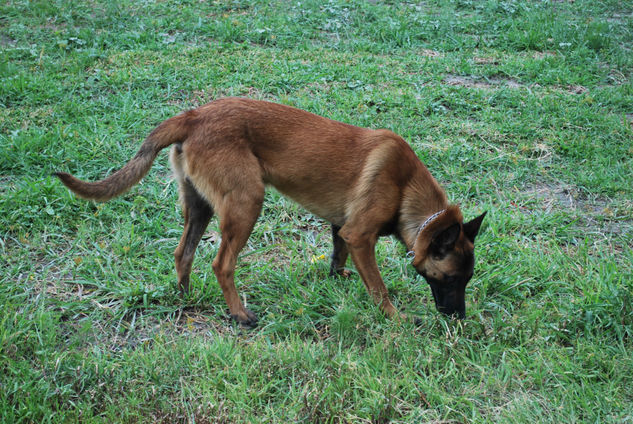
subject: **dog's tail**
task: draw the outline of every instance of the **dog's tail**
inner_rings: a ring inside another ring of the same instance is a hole
[[[147,173],[160,150],[174,143],[182,142],[187,138],[194,119],[195,111],[189,111],[167,120],[158,125],[145,140],[136,154],[126,165],[106,178],[96,182],[85,182],[67,173],[59,172],[54,173],[68,188],[78,196],[89,200],[106,201],[123,193],[139,182]]]

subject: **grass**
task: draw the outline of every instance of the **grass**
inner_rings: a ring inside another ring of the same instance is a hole
[[[630,179],[633,166],[633,6],[622,1],[541,1],[315,2],[65,1],[8,1],[0,4],[0,305],[0,422],[10,422],[633,422],[633,190]],[[467,319],[458,323],[436,314],[429,290],[409,265],[403,248],[393,239],[382,239],[377,250],[379,265],[396,305],[421,319],[420,327],[386,320],[372,304],[356,274],[350,281],[328,277],[329,227],[272,190],[237,268],[238,288],[261,322],[256,330],[244,332],[226,319],[226,306],[209,265],[218,249],[217,221],[213,222],[195,257],[192,293],[183,299],[176,293],[172,254],[183,226],[165,153],[140,185],[120,198],[102,205],[78,200],[49,175],[56,169],[94,180],[124,164],[155,124],[181,111],[229,94],[277,101],[360,126],[389,128],[403,135],[469,219],[489,210],[477,247],[476,274],[467,291]]]

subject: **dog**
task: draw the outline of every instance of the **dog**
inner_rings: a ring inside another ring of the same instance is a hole
[[[335,121],[285,105],[242,98],[221,98],[163,121],[147,137],[134,157],[122,168],[101,181],[88,183],[61,171],[54,174],[78,197],[99,201],[106,201],[128,190],[143,178],[162,149],[171,146],[170,162],[179,187],[179,197],[184,217],[184,231],[174,254],[179,290],[188,292],[190,274],[195,251],[212,216],[216,213],[220,219],[221,242],[212,266],[233,319],[245,327],[257,325],[257,316],[244,306],[235,287],[234,273],[239,252],[244,246],[261,211],[266,186],[270,185],[314,214],[331,223],[333,241],[330,274],[346,276],[350,273],[344,267],[349,254],[370,296],[387,317],[400,319],[405,317],[392,304],[375,260],[375,245],[380,236],[395,235],[406,247],[413,259],[412,264],[430,285],[437,310],[449,315],[465,316],[465,288],[474,273],[474,242],[486,212],[464,224],[459,205],[449,204],[446,194],[408,144],[397,134],[385,129],[372,130]]]

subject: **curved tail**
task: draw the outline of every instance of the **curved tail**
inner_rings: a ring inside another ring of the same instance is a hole
[[[96,182],[85,182],[67,173],[59,172],[54,173],[62,182],[68,188],[78,196],[89,200],[106,201],[123,193],[139,182],[147,173],[160,150],[174,143],[183,142],[188,136],[192,123],[194,111],[189,111],[167,120],[158,125],[145,140],[136,154],[126,165],[106,178]]]

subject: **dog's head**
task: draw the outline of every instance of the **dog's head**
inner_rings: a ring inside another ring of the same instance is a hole
[[[414,256],[413,265],[419,274],[423,276],[431,287],[437,310],[448,315],[456,314],[458,318],[465,318],[465,287],[473,275],[474,265],[474,241],[486,212],[469,222],[463,223],[463,218],[458,206],[452,205],[432,219],[419,231],[413,248]]]

